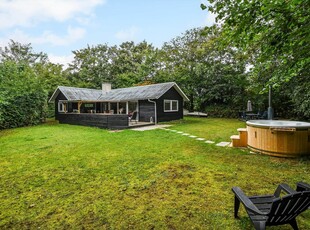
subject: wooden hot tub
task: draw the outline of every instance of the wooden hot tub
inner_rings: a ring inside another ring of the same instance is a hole
[[[248,146],[251,150],[265,154],[282,157],[297,157],[303,155],[310,155],[310,123],[305,122],[293,121],[267,120],[251,120],[247,121],[248,143],[247,141]]]

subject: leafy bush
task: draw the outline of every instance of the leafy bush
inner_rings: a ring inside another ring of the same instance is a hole
[[[46,115],[46,118],[51,118],[55,117],[55,103],[48,103]]]
[[[208,106],[205,111],[207,112],[210,117],[225,118],[238,118],[238,110],[235,109],[237,108],[233,108],[227,105],[211,105],[213,106]]]
[[[38,124],[42,119],[46,117],[46,104],[47,94],[37,78],[35,76],[31,69],[26,66],[21,66],[11,62],[0,63],[0,125],[0,129],[4,129],[25,126]]]

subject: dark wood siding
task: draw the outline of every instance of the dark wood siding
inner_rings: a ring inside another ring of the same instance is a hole
[[[154,103],[150,102],[146,100],[142,100],[144,101],[139,101],[139,121],[144,122],[150,122],[152,116],[153,122],[155,119],[155,107]]]
[[[164,95],[157,100],[156,99],[157,109],[157,120],[158,122],[169,121],[174,120],[183,119],[183,97],[172,87],[171,89],[167,91]],[[174,112],[164,112],[164,100],[178,100],[178,111]]]
[[[91,114],[66,114],[62,113],[64,114],[58,114],[58,117],[59,123],[64,124],[80,125],[87,126],[91,126],[100,128],[117,129],[123,129],[128,128],[128,116],[126,115],[113,115]]]
[[[58,96],[56,97],[55,102],[55,118],[60,122],[58,123],[76,125],[91,126],[100,128],[117,129],[123,129],[128,128],[128,115],[106,115],[98,114],[82,113],[78,114],[74,113],[64,113],[58,112],[58,104],[59,100],[67,100],[67,98],[60,92]],[[71,112],[75,109],[77,109],[77,102],[71,103],[70,101],[68,104],[68,111]],[[84,104],[82,104],[81,109],[82,112],[87,112],[87,109],[93,109],[96,107],[89,107],[85,108]],[[95,103],[87,103],[91,104],[95,105]]]
[[[55,100],[55,119],[58,120],[59,114],[63,114],[61,113],[59,113],[58,110],[58,104],[59,100],[67,100],[67,98],[62,94],[64,93],[60,92],[59,93]]]

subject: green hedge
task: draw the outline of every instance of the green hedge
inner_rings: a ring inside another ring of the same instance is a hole
[[[214,106],[210,106],[206,107],[205,111],[210,117],[223,118],[238,118],[238,112],[239,110],[235,108],[230,107],[226,105],[212,105]]]
[[[42,85],[30,68],[25,67],[21,69],[16,63],[1,63],[0,67],[0,130],[5,129],[26,126],[38,124],[45,119],[46,115],[47,106],[46,102],[47,98],[47,94]]]
[[[45,92],[40,91],[36,92],[26,92],[22,94],[18,95],[12,95],[9,97],[5,98],[5,101],[0,102],[0,129],[14,128],[17,127],[33,125],[37,124],[45,118],[45,114],[46,96]]]

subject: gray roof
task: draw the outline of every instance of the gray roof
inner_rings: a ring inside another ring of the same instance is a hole
[[[69,101],[106,101],[113,102],[128,101],[132,101],[152,99],[158,99],[171,88],[174,87],[183,98],[186,101],[188,101],[188,98],[178,86],[175,82],[169,82],[167,83],[163,83],[150,85],[133,87],[127,88],[113,89],[107,93],[103,93],[102,90],[91,89],[60,86],[58,87],[52,96],[49,101],[54,101],[61,91]]]
[[[79,100],[84,100],[89,101],[96,100],[101,96],[102,92],[101,90],[91,89],[83,88],[67,87],[63,86],[59,86],[58,88],[65,96],[68,100],[76,101]]]

